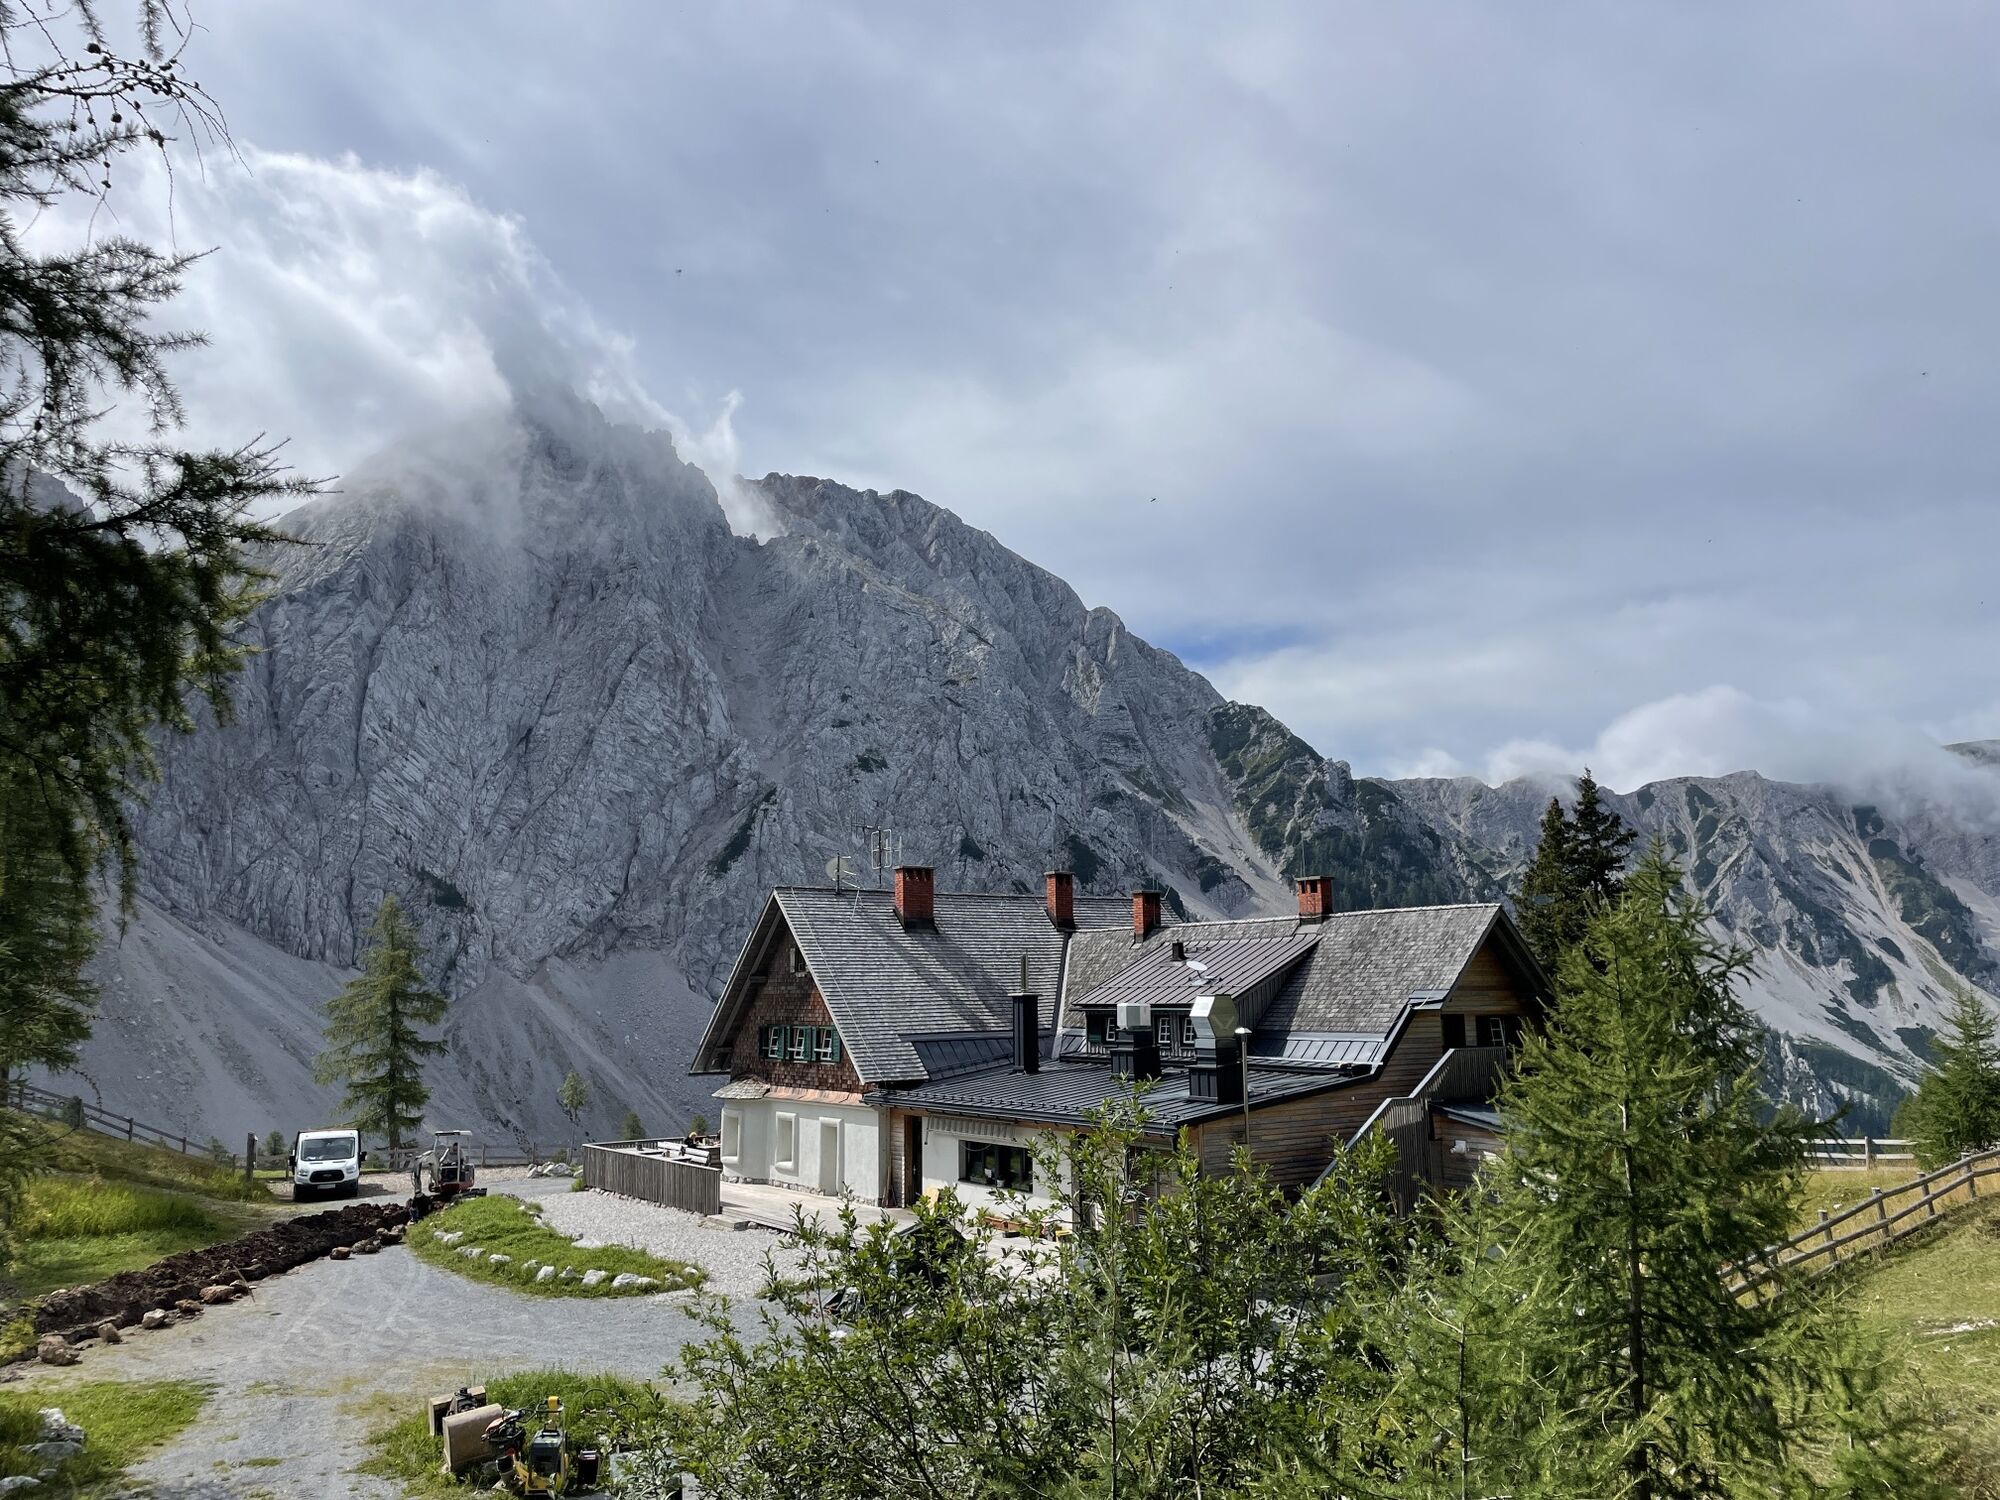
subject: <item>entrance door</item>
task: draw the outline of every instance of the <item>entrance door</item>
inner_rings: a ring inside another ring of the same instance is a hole
[[[829,1195],[838,1195],[841,1189],[840,1122],[836,1119],[822,1119],[819,1170],[819,1185],[822,1192]]]
[[[912,1207],[921,1200],[923,1192],[923,1116],[913,1115],[905,1118],[905,1132],[903,1206]]]

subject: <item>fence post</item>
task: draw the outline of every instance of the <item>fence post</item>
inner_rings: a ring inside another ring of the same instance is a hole
[[[1821,1227],[1825,1234],[1829,1255],[1831,1260],[1837,1261],[1837,1252],[1834,1248],[1834,1234],[1829,1222],[1829,1212],[1825,1209],[1819,1209],[1818,1214]]]
[[[133,1141],[134,1125],[133,1118],[128,1116],[125,1122],[125,1136],[128,1142]]]
[[[1864,1170],[1872,1169],[1874,1162],[1874,1138],[1865,1135],[1862,1139],[1863,1151]]]
[[[1970,1197],[1974,1199],[1978,1197],[1977,1176],[1973,1167],[1973,1159],[1969,1154],[1965,1161],[1966,1173],[1966,1181]]]
[[[255,1131],[247,1132],[244,1172],[246,1182],[254,1181],[257,1141]]]

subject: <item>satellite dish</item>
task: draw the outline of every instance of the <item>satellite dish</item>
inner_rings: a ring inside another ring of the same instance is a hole
[[[825,863],[824,869],[826,874],[832,881],[837,891],[849,873],[849,863],[844,856],[837,855]]]
[[[1226,993],[1198,997],[1192,1006],[1191,1015],[1198,1029],[1214,1040],[1235,1037],[1238,1025],[1238,1013],[1232,996]]]

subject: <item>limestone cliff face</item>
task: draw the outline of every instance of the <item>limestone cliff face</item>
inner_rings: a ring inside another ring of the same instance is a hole
[[[1485,898],[1510,888],[1546,793],[1521,786],[1358,780],[1255,707],[1225,703],[1204,679],[988,536],[918,497],[773,474],[736,499],[767,511],[765,542],[733,533],[707,477],[680,461],[668,439],[611,425],[580,403],[553,400],[387,452],[286,523],[304,545],[275,550],[233,723],[166,744],[161,782],[137,818],[144,896],[139,922],[105,952],[106,1013],[85,1065],[108,1101],[225,1135],[310,1122],[333,1105],[308,1079],[318,1004],[342,979],[380,896],[393,891],[418,919],[437,981],[455,995],[449,1058],[433,1069],[437,1119],[548,1142],[575,1132],[554,1105],[555,1083],[574,1065],[594,1084],[585,1133],[611,1132],[630,1106],[650,1131],[680,1127],[713,1085],[683,1072],[714,992],[771,884],[824,880],[829,859],[865,855],[864,827],[888,827],[903,861],[934,865],[945,889],[1038,889],[1041,871],[1061,863],[1098,894],[1157,884],[1190,914],[1288,909],[1290,873],[1332,873],[1347,907]],[[1917,834],[1820,792],[1747,778],[1648,787],[1619,808],[1679,843],[1730,932],[1772,953],[1758,997],[1810,1081],[1856,1064],[1902,1077],[1948,971],[1985,975],[1997,846],[1944,825]],[[1949,879],[1923,865],[1925,840],[1952,848]]]

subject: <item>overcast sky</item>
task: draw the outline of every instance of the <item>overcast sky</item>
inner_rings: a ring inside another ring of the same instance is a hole
[[[184,367],[203,436],[289,433],[302,467],[329,472],[538,366],[688,431],[703,463],[913,490],[960,513],[1362,772],[1462,769],[1489,776],[1591,760],[1613,784],[1744,766],[1817,777],[1938,739],[2000,734],[2000,655],[1992,622],[2000,466],[2000,9],[1987,4],[1158,5],[515,4],[290,6],[198,0],[193,72],[224,105],[245,160],[180,175],[173,226],[183,244],[218,244],[189,293],[216,346]],[[127,227],[154,227],[137,188],[118,203]]]

